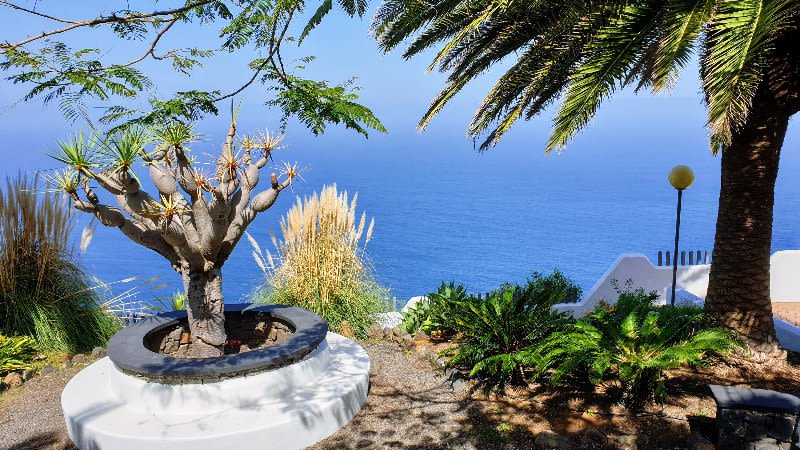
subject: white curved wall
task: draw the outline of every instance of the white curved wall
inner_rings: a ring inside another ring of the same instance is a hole
[[[648,291],[655,291],[659,294],[661,303],[666,303],[671,288],[672,266],[654,266],[644,254],[621,254],[608,270],[578,303],[554,305],[554,310],[567,311],[578,317],[593,309],[602,300],[613,304],[618,296],[611,281],[616,280],[621,288],[629,278],[634,288],[640,287]],[[770,258],[771,270],[771,297],[773,302],[800,302],[800,250],[785,250],[774,253]],[[694,265],[692,266],[678,266],[676,287],[702,299],[706,297],[710,265]]]
[[[555,305],[554,309],[562,312],[568,311],[576,316],[580,316],[589,311],[593,310],[601,300],[611,303],[615,302],[618,295],[614,285],[615,279],[620,288],[624,288],[626,281],[631,280],[633,288],[643,288],[646,292],[654,291],[659,294],[661,303],[666,302],[672,279],[672,267],[664,266],[654,266],[644,254],[624,254],[619,256],[612,266],[584,296],[580,302],[559,304]],[[691,266],[679,266],[677,274],[677,287],[703,299],[706,295],[710,265],[695,265]]]
[[[800,302],[800,250],[787,250],[774,253],[770,259],[770,289],[772,302]]]

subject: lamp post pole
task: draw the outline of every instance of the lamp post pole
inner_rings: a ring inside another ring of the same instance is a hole
[[[677,275],[678,259],[679,243],[680,223],[681,213],[682,195],[683,189],[677,189],[678,194],[677,207],[677,213],[675,233],[673,260],[672,287],[670,305],[675,305],[675,295]]]
[[[670,306],[675,304],[677,274],[679,245],[680,223],[681,216],[682,196],[683,191],[689,187],[694,182],[694,172],[687,166],[683,165],[679,165],[672,168],[668,177],[670,184],[678,191],[677,208],[673,262],[672,287],[671,291]]]

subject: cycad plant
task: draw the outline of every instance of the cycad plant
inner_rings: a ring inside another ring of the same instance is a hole
[[[367,263],[365,249],[373,234],[374,218],[367,223],[366,213],[357,216],[357,193],[350,198],[346,191],[340,192],[335,184],[323,187],[320,193],[298,200],[281,221],[281,236],[271,236],[276,254],[266,251],[264,255],[255,240],[251,239],[256,261],[268,277],[268,287],[261,300],[304,307],[322,316],[334,330],[352,329],[357,336],[364,336],[367,328],[374,322],[373,314],[388,311],[388,292],[375,281]]]
[[[505,284],[486,298],[480,299],[472,298],[451,309],[452,319],[459,334],[457,346],[445,352],[450,358],[447,364],[469,368],[471,377],[477,377],[485,386],[496,387],[508,383],[520,385],[527,381],[526,368],[538,369],[539,360],[535,348],[553,333],[563,329],[570,321],[568,314],[551,311],[553,305],[562,301],[565,291],[552,288],[564,279],[557,270],[553,275],[545,276],[537,274],[524,286]]]
[[[465,86],[500,62],[507,67],[478,108],[467,130],[471,137],[485,136],[480,148],[496,144],[519,118],[529,119],[544,112],[548,106],[558,104],[546,151],[562,149],[594,116],[603,101],[625,87],[667,93],[680,72],[698,56],[708,115],[708,124],[712,152],[722,151],[722,179],[714,254],[706,306],[720,321],[746,337],[756,357],[778,356],[769,295],[769,269],[774,191],[780,152],[790,117],[800,110],[800,2],[789,0],[670,0],[661,2],[621,1],[384,0],[374,18],[373,28],[381,48],[387,51],[409,41],[403,56],[407,58],[435,49],[430,69],[448,73],[446,86],[433,101],[418,126],[422,129]]]
[[[552,384],[558,385],[572,379],[585,377],[593,386],[612,379],[620,384],[620,400],[630,408],[640,408],[651,400],[663,400],[666,395],[664,385],[665,371],[689,365],[700,365],[706,363],[709,356],[725,354],[738,345],[729,331],[708,326],[709,318],[697,307],[652,307],[646,295],[628,293],[625,302],[612,306],[600,306],[590,315],[577,321],[564,330],[554,333],[537,350],[541,374],[550,369],[549,376]]]
[[[432,292],[403,314],[403,321],[400,326],[408,332],[412,334],[420,330],[430,335],[442,337],[454,334],[457,327],[455,320],[455,312],[467,307],[466,303],[468,299],[467,292],[463,285],[456,285],[453,280],[448,284],[442,282],[436,292]]]

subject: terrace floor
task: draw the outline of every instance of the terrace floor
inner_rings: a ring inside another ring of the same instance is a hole
[[[800,302],[772,302],[773,315],[799,327],[800,325]]]

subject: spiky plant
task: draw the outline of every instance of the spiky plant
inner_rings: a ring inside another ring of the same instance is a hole
[[[36,342],[31,337],[25,336],[8,337],[0,334],[0,376],[11,371],[27,369],[31,367],[30,363],[36,351]]]
[[[500,63],[505,71],[484,98],[468,126],[468,135],[482,139],[482,150],[497,143],[519,118],[529,119],[545,112],[549,106],[557,106],[546,151],[562,149],[591,121],[603,101],[624,88],[667,92],[681,71],[695,59],[699,59],[712,151],[722,151],[722,179],[714,252],[706,308],[731,329],[746,336],[755,357],[781,356],[774,330],[769,293],[769,268],[775,183],[780,153],[790,117],[800,109],[800,2],[788,0],[671,0],[660,2],[625,1],[384,0],[374,18],[373,29],[381,48],[387,51],[407,42],[404,58],[435,51],[430,69],[448,73],[446,86],[432,102],[419,124],[421,129],[468,84]]]
[[[196,357],[220,356],[226,342],[221,269],[249,225],[257,215],[273,205],[281,191],[289,185],[292,177],[288,175],[282,182],[273,172],[267,189],[259,193],[254,192],[260,180],[260,172],[270,159],[272,149],[252,147],[240,148],[235,144],[236,124],[232,121],[221,151],[215,161],[215,175],[213,180],[192,164],[189,146],[199,138],[191,125],[172,122],[154,130],[154,148],[148,151],[149,130],[140,129],[125,131],[109,142],[115,156],[105,167],[90,157],[86,140],[76,138],[64,147],[64,157],[55,158],[78,171],[84,199],[76,192],[69,192],[75,208],[93,215],[104,225],[117,228],[132,241],[162,255],[182,277],[186,296],[186,306],[192,341],[190,355]],[[142,160],[158,193],[154,197],[142,190],[132,162],[137,158]],[[103,204],[93,188],[94,182],[113,197],[119,207]]]
[[[104,156],[108,159],[107,164],[117,171],[122,172],[129,171],[153,138],[151,129],[137,126],[135,127],[128,127],[119,131],[104,143]]]
[[[471,376],[478,377],[483,384],[489,387],[503,386],[506,382],[519,386],[527,381],[526,369],[537,365],[537,354],[532,348],[541,343],[553,333],[563,329],[569,321],[568,315],[551,311],[551,307],[571,294],[569,290],[573,283],[562,283],[564,277],[557,271],[548,277],[537,273],[523,286],[506,284],[486,298],[480,299],[472,298],[451,309],[450,314],[460,337],[457,346],[444,353],[453,357],[448,360],[449,365],[468,367]]]
[[[553,369],[549,375],[552,384],[559,385],[575,377],[586,377],[593,386],[612,379],[620,384],[620,400],[630,408],[637,409],[652,400],[662,401],[667,394],[664,387],[665,371],[685,366],[695,366],[707,363],[709,356],[726,354],[739,345],[730,332],[720,328],[708,327],[709,319],[698,307],[653,307],[641,301],[643,296],[628,296],[628,302],[617,307],[600,306],[593,314],[580,319],[563,331],[556,332],[536,350],[541,374],[547,369]]]

